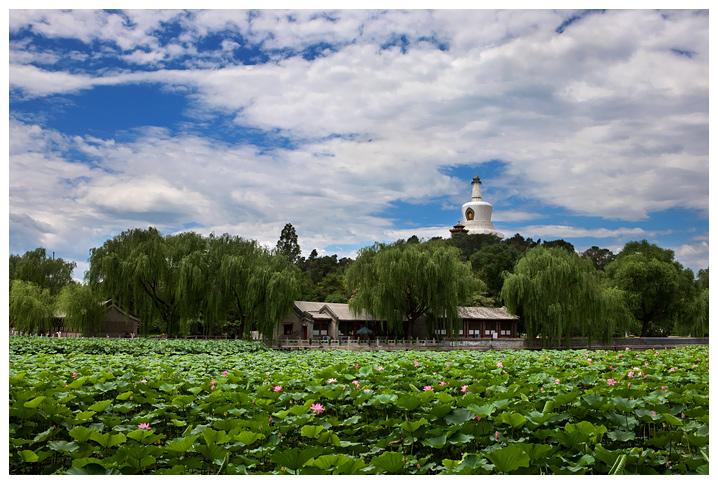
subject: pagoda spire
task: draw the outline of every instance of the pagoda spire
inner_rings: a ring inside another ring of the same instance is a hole
[[[481,201],[482,199],[481,188],[481,184],[482,184],[478,176],[478,174],[477,173],[472,181],[472,201]]]

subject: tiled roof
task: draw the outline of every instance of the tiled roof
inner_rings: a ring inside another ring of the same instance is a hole
[[[295,301],[295,308],[306,317],[311,317],[314,319],[322,319],[328,317],[342,321],[370,321],[376,319],[369,315],[364,310],[356,314],[349,308],[348,304],[300,301]],[[505,307],[499,308],[475,307],[457,307],[458,315],[463,319],[500,320],[514,320],[519,317],[509,313]]]
[[[505,307],[498,308],[478,307],[459,307],[457,308],[459,316],[463,319],[501,320],[510,320],[519,319],[518,317],[509,313]]]
[[[348,304],[340,303],[310,302],[304,301],[295,301],[295,307],[313,318],[332,317],[342,321],[362,321],[375,320],[370,316],[364,311],[356,314],[349,308]]]

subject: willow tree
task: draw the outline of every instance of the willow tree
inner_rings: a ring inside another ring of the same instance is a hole
[[[457,330],[461,321],[456,308],[469,302],[478,286],[478,281],[473,277],[469,263],[460,262],[458,249],[440,241],[416,242],[412,243],[401,240],[389,245],[378,243],[360,250],[356,260],[348,269],[346,275],[346,284],[354,293],[348,304],[355,313],[363,310],[385,323],[390,331],[397,333],[406,332],[407,337],[413,337],[414,326],[419,316],[431,314],[437,320],[442,322],[451,334]]]
[[[184,258],[193,254],[202,253],[206,248],[206,240],[200,235],[190,232],[164,237],[154,228],[147,229],[131,229],[105,242],[102,247],[90,250],[90,269],[86,276],[92,287],[101,287],[100,292],[108,297],[112,297],[118,304],[139,315],[142,322],[142,332],[146,334],[151,323],[157,322],[160,328],[171,336],[177,334],[180,329],[180,321],[198,313],[197,309],[198,299],[187,300],[178,298],[180,267]]]
[[[60,258],[55,258],[54,253],[48,258],[45,248],[37,248],[27,252],[21,256],[17,255],[10,255],[9,260],[9,276],[10,280],[18,279],[31,282],[44,289],[47,289],[52,296],[56,296],[61,291],[63,287],[73,282],[72,273],[76,266],[76,262],[67,262]]]
[[[9,297],[9,311],[10,325],[19,331],[27,333],[34,333],[47,332],[52,328],[54,307],[54,300],[50,293],[49,289],[43,289],[35,283],[18,279],[11,282]]]
[[[529,342],[540,336],[544,346],[559,346],[573,336],[581,336],[591,340],[597,338],[608,340],[618,331],[624,331],[631,319],[620,290],[605,287],[591,262],[561,248],[548,248],[537,246],[527,251],[526,256],[516,263],[513,274],[507,274],[501,294],[508,310],[521,317]]]
[[[103,323],[107,308],[102,302],[102,297],[88,285],[75,284],[71,284],[64,287],[58,296],[56,303],[56,307],[58,311],[64,314],[63,324],[65,328],[72,328],[80,331],[85,335],[92,335],[99,332]]]
[[[674,260],[674,252],[643,240],[628,242],[612,262],[606,266],[606,273],[613,284],[627,295],[627,303],[635,318],[640,324],[640,335],[643,337],[651,335],[669,335],[673,331],[675,322],[679,320],[680,324],[676,329],[691,327],[690,316],[701,317],[701,312],[690,307],[703,304],[696,300],[700,295],[692,270],[686,269],[678,262]],[[695,323],[701,325],[700,320]]]
[[[289,313],[299,292],[299,269],[284,256],[259,246],[257,242],[226,234],[218,238],[212,234],[209,238],[206,252],[202,255],[194,254],[184,260],[180,272],[179,293],[182,300],[202,300],[200,309],[205,321],[211,328],[226,320],[239,322],[238,335],[244,338],[250,330],[257,330],[271,340],[277,324]]]

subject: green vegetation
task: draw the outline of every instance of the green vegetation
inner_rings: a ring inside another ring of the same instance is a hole
[[[709,474],[708,347],[694,347],[668,350],[626,351],[416,352],[257,352],[259,346],[237,341],[192,341],[73,339],[11,337],[9,375],[9,469],[11,474],[133,475],[192,474],[304,474],[568,474]]]
[[[520,316],[519,333],[539,337],[550,345],[574,336],[604,339],[629,333],[644,336],[689,335],[699,337],[708,335],[709,292],[707,268],[696,275],[675,260],[673,252],[645,241],[629,242],[618,255],[595,246],[578,255],[571,244],[563,240],[535,241],[517,234],[503,240],[494,235],[464,235],[450,239],[437,238],[422,242],[416,236],[389,244],[375,244],[360,250],[357,260],[311,252],[308,258],[301,257],[297,233],[292,224],[286,224],[274,250],[261,247],[257,242],[228,234],[204,237],[191,231],[165,237],[154,228],[127,230],[91,251],[84,286],[71,280],[74,264],[46,256],[45,248],[10,258],[10,326],[25,333],[47,332],[55,314],[65,314],[65,321],[88,335],[102,323],[101,301],[112,299],[121,307],[140,316],[140,334],[196,335],[246,338],[255,330],[272,339],[274,327],[290,311],[294,300],[347,303],[356,310],[364,310],[387,321],[390,330],[410,337],[415,319],[426,313],[430,328],[456,329],[456,305],[496,307],[506,306]]]
[[[225,321],[237,321],[236,336],[246,337],[251,330],[258,330],[271,339],[276,322],[288,313],[298,293],[299,270],[282,255],[273,253],[254,242],[230,235],[204,237],[192,232],[163,237],[157,230],[151,228],[147,230],[135,229],[124,232],[91,252],[90,269],[86,277],[91,285],[114,299],[120,305],[136,313],[145,324],[141,327],[145,335],[150,324],[171,336],[187,333],[191,324],[197,323],[202,326],[204,334],[216,334],[222,331]]]
[[[590,340],[597,339],[608,341],[615,334],[627,331],[630,320],[622,291],[602,286],[600,277],[590,261],[562,248],[546,248],[539,246],[528,251],[525,257],[516,262],[514,273],[507,276],[501,293],[509,311],[520,316],[526,330],[527,338],[531,341],[540,335],[545,346],[560,346],[562,339],[568,342],[573,335],[580,335]]]
[[[424,243],[400,241],[390,245],[378,244],[361,250],[356,261],[348,268],[346,283],[357,291],[348,305],[357,311],[364,310],[381,320],[385,320],[389,331],[401,332],[404,328],[408,338],[412,338],[414,322],[423,314],[431,314],[451,333],[456,330],[461,321],[457,313],[457,307],[466,304],[479,286],[479,281],[471,273],[469,265],[459,261],[457,250],[439,241],[432,241]]]

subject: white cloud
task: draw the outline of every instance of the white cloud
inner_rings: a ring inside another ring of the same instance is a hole
[[[705,269],[709,267],[709,244],[704,241],[694,244],[685,244],[675,247],[666,247],[669,249],[673,250],[675,254],[675,259],[681,262],[686,267],[693,268],[695,274],[700,269]]]
[[[576,214],[632,221],[671,207],[708,212],[708,16],[682,11],[615,10],[581,17],[558,35],[555,28],[576,12],[540,10],[338,11],[323,15],[315,11],[156,11],[11,11],[9,32],[17,34],[25,29],[48,38],[74,38],[88,45],[87,51],[73,51],[73,70],[62,70],[51,64],[67,53],[17,38],[10,43],[10,86],[24,97],[77,92],[100,85],[151,83],[186,91],[199,121],[219,113],[232,115],[236,124],[287,137],[297,147],[259,153],[249,145],[234,146],[195,135],[148,129],[131,141],[71,137],[27,123],[11,123],[11,229],[24,220],[29,231],[46,226],[56,239],[69,241],[79,231],[89,238],[112,232],[140,222],[145,213],[172,214],[165,227],[172,231],[191,221],[221,233],[224,227],[274,243],[286,221],[296,225],[307,247],[388,239],[448,231],[455,217],[447,217],[447,227],[399,231],[379,215],[392,201],[419,202],[459,193],[455,180],[441,174],[442,168],[502,159],[506,169],[491,187],[496,222],[539,220],[541,214],[501,204],[509,199],[526,198]],[[632,228],[594,229],[549,224],[521,227],[522,235],[536,237],[645,237],[658,232]],[[265,64],[239,65],[231,56],[242,36],[272,59]],[[83,58],[124,58],[126,69],[93,70],[95,63],[84,64]],[[332,46],[312,61],[292,54],[321,41]],[[217,33],[223,40],[214,51],[199,51],[199,41]],[[92,157],[97,166],[72,162],[69,147]],[[184,29],[159,39],[165,22],[176,22]],[[190,69],[163,68],[176,60]],[[148,71],[130,71],[131,64],[143,65]]]
[[[653,237],[657,235],[665,235],[671,233],[671,230],[659,231],[652,231],[639,228],[634,228],[624,227],[616,229],[598,228],[585,228],[561,225],[532,225],[528,226],[520,227],[517,231],[524,236],[528,237],[555,238],[576,238],[580,237],[603,238],[642,238]]]

